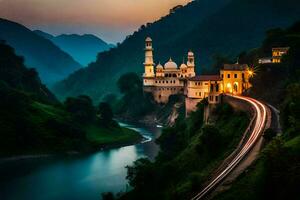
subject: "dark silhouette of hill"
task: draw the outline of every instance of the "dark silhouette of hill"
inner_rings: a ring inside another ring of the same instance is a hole
[[[96,59],[98,53],[108,50],[114,46],[91,34],[77,35],[79,34],[69,34],[71,35],[63,34],[58,36],[54,36],[50,34],[46,33],[42,31],[36,30],[35,33],[45,38],[50,40],[60,48],[64,51],[71,55],[77,61],[84,66],[87,66],[88,64]]]
[[[20,91],[26,94],[39,101],[50,103],[58,103],[56,98],[41,81],[38,74],[34,68],[27,68],[24,64],[24,58],[20,56],[15,55],[14,49],[7,45],[4,41],[0,41],[0,79],[1,87],[12,90]]]
[[[55,86],[54,90],[58,96],[63,98],[66,95],[76,95],[82,93],[90,95],[94,100],[99,101],[105,93],[110,93],[116,90],[114,82],[123,74],[127,72],[136,72],[140,74],[144,71],[143,64],[144,54],[143,50],[145,37],[149,36],[153,38],[155,51],[154,54],[156,63],[160,62],[165,63],[171,55],[178,63],[182,62],[182,58],[190,48],[195,52],[198,72],[204,68],[208,68],[212,64],[214,55],[218,54],[227,56],[234,57],[240,52],[245,49],[250,49],[258,46],[264,37],[265,31],[273,27],[285,27],[290,25],[299,18],[300,2],[296,0],[288,0],[283,2],[278,0],[229,0],[225,1],[221,0],[214,1],[204,0],[192,2],[186,6],[178,9],[173,13],[162,18],[156,22],[141,26],[140,29],[129,36],[121,44],[107,52],[100,53],[95,63],[91,63],[88,68],[79,70]]]
[[[17,54],[24,56],[26,65],[32,67],[36,68],[40,75],[44,83],[48,84],[52,84],[55,82],[63,79],[71,73],[83,67],[78,63],[69,55],[63,51],[55,45],[50,41],[36,34],[24,26],[17,23],[0,18],[0,39],[4,40],[11,46],[15,49]]]

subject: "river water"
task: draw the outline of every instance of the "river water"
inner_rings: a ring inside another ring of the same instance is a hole
[[[106,150],[92,154],[81,156],[71,156],[61,157],[53,156],[12,161],[0,162],[0,200],[101,200],[101,193],[110,191],[116,193],[128,190],[128,184],[126,180],[126,166],[131,164],[136,160],[143,157],[147,157],[153,160],[159,151],[159,147],[155,144],[154,140],[161,134],[161,129],[156,127],[149,127],[142,125],[130,125],[121,123],[121,125],[134,129],[140,132],[144,137],[148,138],[148,141],[140,144],[124,147],[114,149]]]

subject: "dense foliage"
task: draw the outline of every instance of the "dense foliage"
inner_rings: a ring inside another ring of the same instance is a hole
[[[204,69],[209,69],[214,55],[223,55],[231,58],[236,56],[242,50],[257,47],[263,38],[265,30],[274,27],[284,27],[288,26],[296,20],[299,16],[300,1],[296,0],[287,0],[283,2],[278,0],[196,0],[183,7],[153,23],[141,26],[141,28],[125,39],[121,44],[107,52],[100,53],[95,63],[90,64],[89,67],[76,72],[60,83],[54,89],[55,93],[60,97],[73,96],[84,94],[91,96],[94,101],[99,102],[105,94],[118,91],[115,84],[121,75],[128,72],[134,72],[140,74],[144,71],[143,63],[144,57],[144,41],[147,36],[151,36],[154,42],[154,54],[156,63],[160,62],[164,63],[171,57],[179,63],[182,62],[182,57],[185,56],[189,49],[194,50],[196,57],[196,64],[198,73]],[[236,57],[232,59],[236,62]]]
[[[155,109],[156,106],[153,100],[152,95],[148,93],[144,93],[143,88],[142,80],[141,79],[137,74],[133,73],[128,73],[121,76],[117,83],[119,90],[122,95],[122,96],[115,105],[115,110],[116,114],[135,119],[142,117],[147,114],[151,112]]]
[[[157,141],[161,148],[161,150],[155,162],[153,163],[146,159],[140,159],[135,162],[133,166],[128,167],[128,177],[129,183],[135,188],[130,192],[121,197],[121,199],[142,199],[146,200],[159,199],[188,199],[208,178],[210,174],[230,152],[234,149],[242,135],[248,124],[248,118],[245,113],[236,112],[227,104],[218,106],[214,113],[216,121],[212,124],[208,125],[203,125],[203,120],[204,104],[199,104],[197,111],[193,113],[188,119],[178,119],[174,127],[165,128],[161,136]]]

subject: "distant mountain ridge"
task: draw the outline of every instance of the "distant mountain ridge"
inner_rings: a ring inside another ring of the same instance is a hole
[[[23,25],[4,19],[0,19],[0,40],[4,40],[11,46],[15,49],[17,54],[24,56],[26,65],[37,69],[43,82],[50,85],[58,81],[63,79],[70,74],[76,70],[77,70],[83,67],[77,62],[69,55],[63,51],[50,41],[34,33]]]
[[[36,30],[35,33],[51,41],[63,50],[69,54],[82,65],[86,66],[97,58],[98,53],[108,50],[113,47],[114,47],[114,45],[106,43],[106,42],[92,34],[85,34],[81,35],[75,34],[64,34],[56,36],[49,34],[39,30]]]

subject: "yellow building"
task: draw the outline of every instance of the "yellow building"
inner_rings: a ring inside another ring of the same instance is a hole
[[[251,85],[249,82],[250,77],[254,74],[253,73],[249,68],[247,64],[225,64],[223,68],[221,69],[220,74],[223,81],[222,80],[223,88],[223,92],[237,95],[241,95],[243,92],[251,87]]]
[[[272,63],[281,63],[282,56],[288,53],[289,49],[289,47],[280,47],[276,48],[272,48]]]

